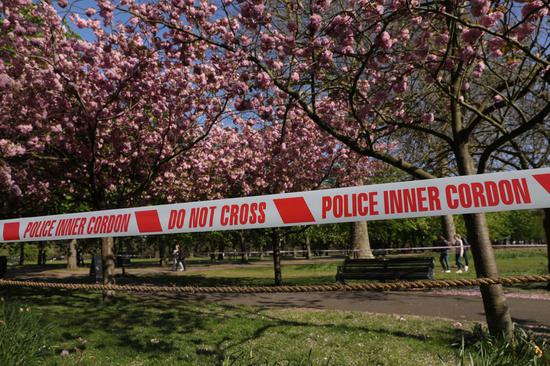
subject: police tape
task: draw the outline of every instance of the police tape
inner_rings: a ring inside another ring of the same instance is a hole
[[[59,240],[86,238],[149,235],[278,227],[406,218],[528,209],[534,209],[550,207],[550,168],[454,177],[301,192],[143,207],[13,219],[0,221],[1,242]]]

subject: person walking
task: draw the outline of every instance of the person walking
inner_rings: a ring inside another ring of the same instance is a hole
[[[440,247],[440,255],[439,260],[442,267],[442,271],[446,273],[452,272],[450,270],[450,265],[448,260],[449,256],[450,242],[446,240],[443,236],[440,236],[436,246]]]
[[[466,238],[466,237],[461,235],[461,237],[463,244],[463,248],[464,248],[463,252],[464,266],[464,272],[468,272],[469,268],[468,253],[469,244]]]
[[[461,239],[460,235],[456,234],[455,237],[454,243],[453,243],[455,247],[455,258],[457,269],[456,273],[463,273],[464,265],[461,260],[464,254],[464,245],[462,240]]]
[[[186,270],[185,255],[185,251],[181,247],[179,251],[178,254],[178,268],[181,268],[180,271],[184,271]]]
[[[173,254],[172,252],[173,258],[173,266],[172,270],[175,271],[183,271],[184,269],[183,264],[180,259],[181,254],[179,253],[181,252],[179,244],[177,244],[174,249]]]

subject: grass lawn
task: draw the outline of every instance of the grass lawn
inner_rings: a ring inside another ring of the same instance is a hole
[[[465,329],[472,329],[472,323],[464,323],[461,330],[450,320],[408,316],[382,315],[354,312],[299,309],[274,310],[179,300],[167,297],[142,297],[119,294],[112,303],[102,303],[100,295],[80,292],[1,289],[0,294],[8,304],[15,304],[23,308],[30,307],[30,313],[40,316],[48,332],[47,347],[40,363],[46,365],[355,365],[455,365],[458,350],[451,344],[459,342]],[[61,356],[62,350],[68,350],[68,356]]]
[[[224,268],[216,269],[216,265],[202,268],[205,263],[198,261],[194,263],[190,260],[190,265],[194,270],[185,272],[157,275],[153,273],[141,274],[129,270],[130,275],[125,280],[131,282],[148,282],[160,284],[196,285],[200,286],[217,285],[269,285],[273,283],[273,269],[270,261],[264,261],[265,266],[253,265],[248,266],[244,265],[233,268]],[[534,249],[521,249],[495,250],[497,264],[501,276],[536,274],[547,274],[547,263],[546,250],[541,248]],[[333,284],[335,280],[336,268],[344,260],[333,260],[335,261],[306,264],[293,264],[290,260],[283,265],[282,273],[284,282],[289,285],[322,284]],[[471,253],[469,253],[470,269],[469,273],[443,273],[438,261],[439,253],[427,253],[423,255],[432,256],[436,259],[435,279],[475,278],[475,270]],[[529,285],[529,288],[544,288],[545,284]],[[454,264],[454,254],[451,254],[450,263]]]

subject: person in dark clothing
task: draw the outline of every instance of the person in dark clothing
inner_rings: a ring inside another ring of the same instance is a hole
[[[443,247],[439,249],[440,251],[440,255],[439,260],[442,267],[443,272],[449,273],[450,271],[450,266],[448,258],[449,258],[449,252],[451,243],[448,241],[442,236],[440,236],[438,241],[436,246],[441,247]]]
[[[78,249],[77,247],[77,266],[84,266],[83,250],[79,247]]]

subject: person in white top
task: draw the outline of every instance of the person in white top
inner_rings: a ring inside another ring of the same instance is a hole
[[[455,249],[455,258],[457,269],[456,273],[462,273],[464,268],[464,264],[462,262],[462,258],[464,254],[464,245],[460,235],[456,234],[455,237],[454,243]]]
[[[176,245],[174,250],[172,254],[173,256],[173,265],[172,270],[175,271],[184,271],[185,269],[184,263],[183,263],[182,259],[183,255],[182,250],[179,245]]]

